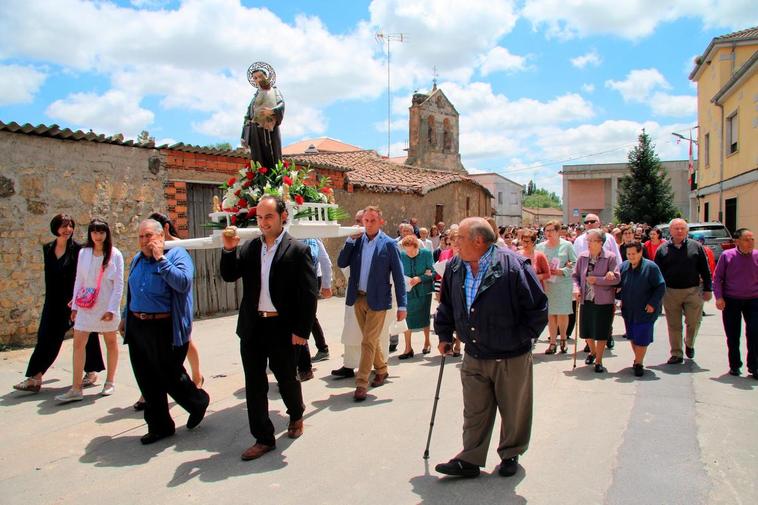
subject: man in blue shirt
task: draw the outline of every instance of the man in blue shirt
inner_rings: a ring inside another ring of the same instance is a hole
[[[439,350],[445,354],[450,353],[454,330],[466,345],[461,371],[464,410],[463,421],[463,449],[454,459],[436,466],[436,471],[446,475],[477,477],[485,463],[497,409],[502,419],[498,452],[501,459],[499,474],[508,477],[518,471],[518,457],[527,450],[531,432],[533,395],[531,343],[540,335],[547,323],[547,299],[535,274],[527,259],[507,249],[495,247],[496,235],[484,218],[472,217],[460,222],[458,241],[460,254],[448,262],[441,286],[440,302],[435,318],[435,330],[440,339]]]
[[[193,264],[187,251],[177,246],[164,252],[164,232],[162,226],[155,220],[148,219],[141,222],[139,229],[139,240],[140,250],[131,262],[122,332],[129,347],[132,366],[136,379],[146,403],[144,416],[149,432],[140,439],[143,444],[150,444],[175,433],[175,425],[169,413],[167,393],[190,414],[187,424],[188,429],[194,428],[202,421],[209,403],[209,395],[203,390],[196,387],[183,366],[189,343],[192,326],[193,303],[192,298]]]
[[[379,341],[387,311],[391,308],[390,276],[392,276],[398,306],[397,321],[404,320],[406,315],[406,296],[404,276],[399,251],[394,241],[380,230],[384,222],[380,208],[373,206],[364,208],[363,221],[365,232],[350,237],[346,242],[338,257],[339,268],[351,267],[346,297],[346,305],[354,306],[357,321],[362,333],[361,354],[354,396],[355,401],[364,401],[367,396],[368,380],[372,367],[376,370],[376,375],[371,383],[373,387],[381,386],[388,376],[386,359],[379,345]]]

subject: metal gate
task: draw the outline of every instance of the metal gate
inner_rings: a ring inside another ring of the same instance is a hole
[[[207,317],[237,311],[242,297],[242,291],[241,280],[234,284],[225,282],[221,277],[219,268],[221,253],[220,249],[189,251],[194,262],[195,272],[193,287],[194,307],[194,317]],[[212,208],[212,200],[214,195],[221,197],[221,191],[214,185],[187,183],[188,212],[188,222],[190,238],[204,237],[210,234],[211,230],[203,226],[209,220],[208,215]]]

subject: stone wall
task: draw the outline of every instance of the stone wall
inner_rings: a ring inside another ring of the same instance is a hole
[[[35,341],[45,291],[41,245],[53,239],[49,227],[50,219],[59,212],[71,213],[77,224],[75,236],[78,241],[84,241],[87,223],[95,216],[105,219],[111,226],[115,246],[121,250],[127,263],[136,251],[139,221],[154,211],[166,212],[167,208],[164,192],[167,176],[156,149],[85,141],[64,140],[16,133],[0,132],[0,184],[5,190],[0,193],[0,344],[27,344]]]

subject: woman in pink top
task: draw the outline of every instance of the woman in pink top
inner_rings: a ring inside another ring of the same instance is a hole
[[[657,227],[653,227],[649,232],[649,239],[643,245],[647,253],[647,257],[651,260],[655,260],[655,254],[657,250],[662,244],[666,242],[662,237],[661,231]]]
[[[536,232],[532,230],[524,230],[521,236],[520,245],[521,243],[521,249],[519,249],[519,253],[531,260],[531,264],[544,288],[544,281],[550,277],[550,267],[546,256],[541,252],[535,250],[535,244],[537,236]]]

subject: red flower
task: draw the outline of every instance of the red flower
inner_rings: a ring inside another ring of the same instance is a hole
[[[248,180],[252,180],[254,177],[254,173],[250,171],[246,172],[246,177]]]
[[[291,186],[293,183],[292,179],[288,176],[284,176],[283,178],[283,182],[286,184]]]
[[[290,162],[286,160],[283,162],[283,166],[286,168],[289,168],[290,166]]]
[[[269,170],[265,167],[261,166],[258,170],[258,172],[262,174],[266,174],[268,171]]]
[[[257,207],[253,207],[249,208],[248,216],[255,216],[257,213]]]
[[[236,178],[234,177],[230,177],[232,178],[228,179],[227,184],[228,186],[232,186],[236,181]]]
[[[295,200],[298,205],[302,205],[304,202],[304,198],[300,195],[295,195],[294,198]]]
[[[234,193],[235,196],[239,197],[241,193],[241,189],[237,189]]]
[[[331,188],[327,187],[322,187],[320,191],[324,194],[330,194],[332,192]]]
[[[251,186],[253,184],[248,180],[246,180],[242,185],[243,188],[247,188]]]
[[[248,203],[246,199],[242,198],[238,201],[238,206],[241,208],[246,208],[248,207]]]
[[[230,220],[232,225],[235,225],[237,221],[237,219],[236,215],[232,215]]]

